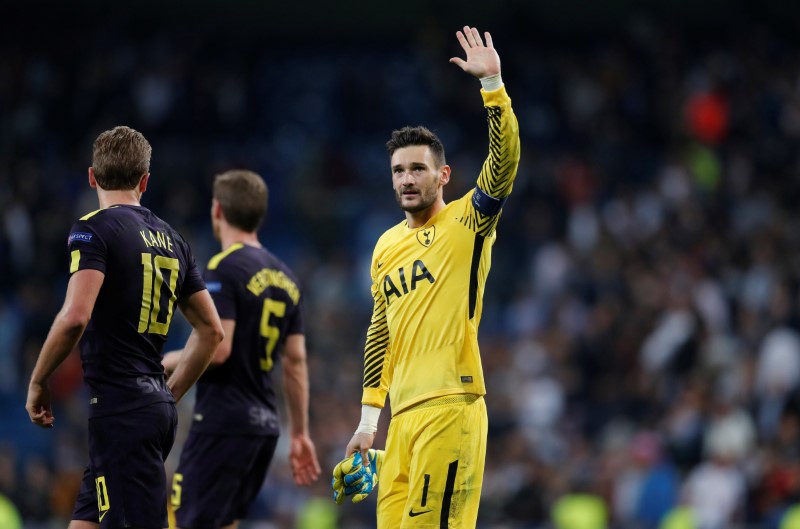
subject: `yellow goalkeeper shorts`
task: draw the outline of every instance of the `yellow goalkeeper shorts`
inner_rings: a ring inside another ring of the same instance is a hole
[[[385,459],[379,477],[377,513],[377,529],[435,528],[440,529],[475,529],[484,471],[488,422],[486,406],[482,396],[462,394],[431,399],[394,416],[390,423],[386,445]]]

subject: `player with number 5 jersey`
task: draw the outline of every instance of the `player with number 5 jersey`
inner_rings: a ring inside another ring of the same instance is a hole
[[[279,433],[279,413],[272,371],[281,365],[290,429],[290,463],[296,485],[310,485],[320,472],[315,449],[308,433],[308,379],[302,311],[302,298],[299,282],[289,267],[259,242],[257,231],[267,209],[267,187],[262,178],[252,171],[232,170],[215,176],[211,214],[214,233],[223,250],[209,261],[205,274],[206,283],[219,313],[226,336],[215,352],[211,365],[198,382],[192,425],[173,479],[172,505],[175,511],[176,525],[182,529],[210,529],[235,527],[246,515],[263,484],[275,450]],[[163,364],[169,372],[184,353],[175,350],[164,356]]]
[[[31,375],[26,408],[33,423],[47,428],[55,425],[47,382],[54,370],[79,343],[85,382],[88,389],[89,427],[89,461],[74,509],[70,529],[120,528],[161,529],[167,525],[165,461],[175,438],[177,418],[175,404],[203,372],[223,334],[221,323],[186,242],[169,225],[139,203],[148,183],[151,147],[142,134],[128,127],[118,127],[100,134],[94,143],[92,165],[89,169],[89,185],[97,191],[100,209],[84,216],[73,226],[68,238],[70,278],[63,307],[57,315]],[[161,365],[161,354],[176,306],[183,312],[197,337],[168,381]]]

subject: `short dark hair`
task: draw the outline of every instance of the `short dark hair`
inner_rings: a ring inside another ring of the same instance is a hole
[[[230,170],[215,176],[213,187],[213,196],[219,203],[226,221],[233,226],[248,232],[253,232],[258,229],[267,211],[268,189],[262,177],[254,172],[246,170]]]
[[[390,158],[396,150],[405,147],[423,145],[429,147],[436,162],[440,167],[446,164],[444,147],[442,142],[434,133],[424,126],[411,127],[407,126],[392,132],[391,137],[386,143],[386,147]]]
[[[101,188],[107,190],[130,190],[136,187],[143,175],[148,174],[152,149],[150,144],[141,133],[127,126],[119,126],[99,134],[93,145],[92,165],[95,179]]]

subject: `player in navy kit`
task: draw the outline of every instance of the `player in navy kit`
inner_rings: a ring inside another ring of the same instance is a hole
[[[83,216],[72,228],[68,240],[71,274],[64,302],[45,341],[31,377],[26,406],[32,422],[43,427],[55,426],[46,380],[79,342],[85,382],[89,393],[89,461],[69,529],[121,528],[160,529],[167,526],[165,460],[173,444],[177,417],[175,404],[204,371],[223,336],[221,323],[186,242],[171,227],[139,203],[148,183],[151,147],[142,134],[127,127],[118,127],[100,134],[94,144],[92,165],[89,169],[89,186],[96,188],[101,209]],[[193,339],[168,382],[161,364],[161,354],[176,303],[193,328]]]
[[[259,243],[257,232],[267,208],[267,188],[261,177],[253,172],[236,170],[217,175],[214,182],[211,216],[215,236],[224,250],[211,259],[205,273],[205,280],[220,315],[226,336],[214,355],[211,365],[198,382],[193,421],[173,482],[172,502],[178,527],[184,529],[206,529],[233,528],[244,518],[263,483],[275,449],[279,431],[278,406],[271,373],[281,359],[285,395],[290,425],[290,464],[297,485],[308,485],[317,479],[320,470],[314,446],[308,434],[308,378],[302,314],[302,298],[297,279],[285,264]],[[185,351],[165,354],[163,362],[169,372]]]

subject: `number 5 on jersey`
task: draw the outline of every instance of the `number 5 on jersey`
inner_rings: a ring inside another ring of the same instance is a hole
[[[171,498],[171,503],[174,510],[179,509],[181,505],[182,485],[183,475],[180,473],[175,473],[173,477],[172,493]]]
[[[143,269],[143,290],[139,323],[138,328],[139,333],[148,333],[166,335],[171,321],[176,296],[175,292],[179,273],[179,259],[158,255],[153,256],[149,253],[141,253],[141,262]],[[160,306],[162,286],[164,282],[163,270],[169,271],[169,297],[165,322],[157,321],[161,310]]]
[[[266,357],[260,359],[260,366],[263,371],[271,371],[274,362],[272,356],[274,350],[280,338],[280,328],[270,325],[270,319],[273,314],[280,319],[285,316],[286,303],[268,298],[264,302],[260,327],[260,334],[267,340],[266,345]]]

